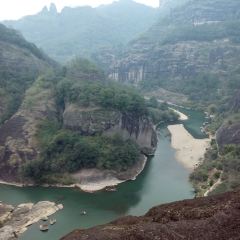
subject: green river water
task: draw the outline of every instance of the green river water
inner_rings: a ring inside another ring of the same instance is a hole
[[[56,240],[65,235],[74,229],[91,227],[96,225],[103,224],[125,215],[141,215],[145,213],[152,207],[164,203],[193,197],[193,189],[188,180],[189,172],[180,164],[175,159],[175,151],[171,146],[169,132],[164,127],[159,130],[159,140],[157,149],[154,157],[149,160],[142,174],[134,181],[130,181],[119,185],[116,192],[100,192],[92,194],[82,192],[76,189],[31,187],[22,188],[0,185],[0,201],[15,205],[20,203],[31,202],[36,202],[45,200],[54,201],[58,201],[64,205],[64,209],[56,213],[54,217],[57,219],[57,223],[51,227],[47,233],[43,233],[39,231],[39,223],[32,226],[21,236],[20,240]],[[183,109],[179,109],[191,118],[184,123],[186,129],[196,137],[201,138],[205,136],[199,131],[204,121],[204,114],[195,111]],[[82,210],[88,211],[86,216],[81,215]]]

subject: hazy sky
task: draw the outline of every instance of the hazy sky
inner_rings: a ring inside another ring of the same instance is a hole
[[[59,11],[65,6],[73,6],[90,5],[94,7],[103,4],[108,4],[112,2],[118,0],[0,0],[0,20],[13,19],[17,19],[23,16],[37,13],[38,12],[46,5],[50,5],[51,1],[55,3]],[[134,0],[137,2],[146,4],[154,7],[158,7],[159,3],[159,0]]]

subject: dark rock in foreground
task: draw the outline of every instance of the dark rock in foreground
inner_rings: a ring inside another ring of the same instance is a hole
[[[96,227],[86,230],[76,230],[60,240],[132,240],[151,240],[164,239],[168,240],[193,239],[205,240],[216,239],[220,240],[233,239],[240,239],[240,191],[235,192],[225,193],[221,195],[177,202],[163,205],[153,208],[144,216],[140,217],[125,217],[106,225]]]

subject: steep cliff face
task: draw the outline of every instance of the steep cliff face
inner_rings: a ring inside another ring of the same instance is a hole
[[[240,91],[237,91],[234,95],[230,101],[228,105],[228,110],[229,110],[226,117],[227,119],[218,130],[216,134],[216,139],[218,144],[221,149],[226,145],[232,144],[239,145],[240,143],[240,121],[239,117],[240,107]]]
[[[207,0],[201,1],[189,1],[183,6],[172,9],[169,14],[163,17],[139,39],[131,42],[126,50],[119,59],[112,62],[109,69],[109,77],[114,80],[139,86],[155,87],[160,87],[194,96],[196,101],[204,97],[198,97],[200,88],[204,96],[210,100],[218,98],[230,88],[230,82],[234,82],[234,76],[238,75],[237,67],[235,63],[240,61],[239,56],[240,47],[239,40],[238,16],[240,15],[239,8],[239,1],[228,1],[223,0],[211,1]]]
[[[134,53],[130,52],[126,59],[116,63],[109,75],[111,79],[122,82],[138,85],[143,81],[152,81],[157,80],[162,81],[163,84],[170,86],[176,83],[178,88],[182,83],[186,82],[188,78],[196,76],[197,73],[206,72],[216,74],[220,72],[223,76],[229,73],[235,67],[230,64],[235,61],[239,61],[240,46],[231,45],[228,40],[224,40],[219,40],[214,42],[198,42],[194,41],[190,42],[182,42],[174,44],[167,44],[163,46],[155,46],[150,50],[143,50],[142,52]],[[144,49],[144,43],[136,43],[133,47],[136,49]],[[180,82],[176,82],[178,78]]]
[[[43,91],[37,91],[41,89],[36,89],[36,80],[38,76],[58,65],[50,59],[33,44],[26,41],[19,33],[0,24],[0,111],[0,178],[7,181],[18,180],[18,170],[20,165],[24,162],[35,158],[38,154],[37,145],[34,139],[38,122],[47,115],[51,104],[46,103],[50,98],[50,94],[49,90]]]
[[[139,217],[126,217],[105,225],[86,230],[77,230],[62,238],[62,240],[129,240],[140,240],[166,239],[170,240],[191,239],[217,239],[222,240],[239,238],[240,224],[240,216],[239,203],[240,191],[236,192],[230,192],[217,196],[184,201],[167,204],[153,208],[145,216]]]
[[[17,113],[13,115],[10,119],[0,126],[0,179],[6,181],[14,181],[18,182],[22,180],[21,179],[19,172],[20,167],[25,163],[32,160],[36,159],[39,153],[39,145],[36,139],[36,135],[38,126],[43,120],[47,119],[52,119],[56,118],[57,114],[54,97],[50,89],[36,88],[41,79],[40,79],[26,92],[24,100],[22,104]]]
[[[124,114],[118,111],[102,109],[103,108],[83,108],[73,104],[69,104],[66,108],[63,114],[63,122],[65,128],[77,131],[84,135],[90,135],[103,134],[109,136],[117,135],[121,136],[124,140],[130,139],[134,140],[140,147],[142,152],[146,154],[153,154],[157,143],[157,139],[155,129],[151,121],[146,117],[139,117],[129,113]]]
[[[225,124],[218,130],[216,135],[216,139],[220,148],[224,147],[226,145],[232,144],[236,144],[236,145],[240,144],[240,124],[239,122],[237,123],[229,124]]]

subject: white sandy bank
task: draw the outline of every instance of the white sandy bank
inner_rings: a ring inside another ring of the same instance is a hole
[[[188,116],[177,110],[173,108],[168,107],[170,108],[169,109],[173,111],[179,115],[179,120],[184,120],[182,121],[188,120]]]
[[[181,163],[188,169],[192,171],[194,168],[199,162],[199,160],[203,158],[206,151],[210,143],[210,139],[196,139],[186,130],[182,124],[177,124],[179,125],[169,125],[168,128],[171,134],[171,143],[173,148],[176,149],[176,159]]]
[[[120,184],[129,180],[135,180],[139,174],[143,171],[147,162],[147,158],[143,155],[142,155],[140,160],[132,167],[127,170],[126,172],[118,173],[114,171],[107,170],[91,169],[84,169],[72,175],[72,176],[78,183],[73,185],[79,188],[83,191],[88,192],[94,192],[102,190],[108,187],[111,187],[116,186]]]

